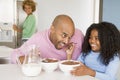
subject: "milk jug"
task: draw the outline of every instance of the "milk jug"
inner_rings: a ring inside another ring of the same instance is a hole
[[[25,58],[23,63],[21,67],[22,67],[22,71],[24,75],[29,76],[38,76],[40,74],[41,70],[40,56],[38,48],[34,45],[32,45],[28,47],[28,52],[27,50],[28,54],[25,55]]]

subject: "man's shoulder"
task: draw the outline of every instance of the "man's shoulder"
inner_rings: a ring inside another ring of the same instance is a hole
[[[83,34],[81,30],[77,28],[75,28],[75,32],[81,32],[79,33]]]
[[[84,36],[82,31],[80,29],[76,28],[75,31],[74,36],[78,36],[79,37]]]
[[[48,35],[48,31],[50,30],[41,30],[43,31],[38,31],[30,38],[34,40],[35,39],[42,39],[47,37]]]
[[[84,36],[81,30],[76,28],[75,31],[75,32],[72,38],[71,39],[72,42],[79,43],[83,42]]]
[[[38,31],[33,35],[35,36],[47,36],[49,32],[49,30],[47,28],[46,30]]]

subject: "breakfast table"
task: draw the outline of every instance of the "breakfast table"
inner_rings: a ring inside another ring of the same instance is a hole
[[[0,79],[5,80],[99,80],[95,78],[87,75],[85,76],[81,76],[77,77],[69,75],[65,75],[62,71],[58,70],[54,71],[55,72],[50,72],[48,73],[42,70],[38,76],[30,77],[29,75],[29,77],[24,75],[22,72],[21,67],[19,65],[15,64],[4,64],[0,65]]]
[[[21,69],[21,66],[17,64],[5,63],[4,64],[0,64],[0,79],[3,80],[98,80],[98,79],[87,75],[83,76],[76,77],[71,75],[67,75],[63,73],[63,72],[58,69],[53,72],[49,72],[49,73],[42,70],[41,71],[39,75],[37,76],[32,77],[28,76],[30,77],[24,75]],[[6,57],[9,61],[11,52],[13,49],[5,46],[0,46],[0,59],[3,59],[1,58],[6,59]]]

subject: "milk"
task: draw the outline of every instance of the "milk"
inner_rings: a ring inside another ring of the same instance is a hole
[[[40,74],[41,70],[41,65],[36,63],[28,63],[30,64],[26,64],[22,65],[22,72],[27,76],[36,76]]]

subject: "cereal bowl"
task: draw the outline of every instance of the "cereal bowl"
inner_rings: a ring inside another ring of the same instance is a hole
[[[42,69],[46,72],[52,72],[58,68],[58,64],[59,60],[52,58],[46,58],[41,61],[42,67]]]
[[[59,63],[59,67],[62,72],[64,72],[64,74],[70,75],[70,71],[73,70],[74,67],[80,66],[80,65],[79,61],[71,60],[64,60]]]

